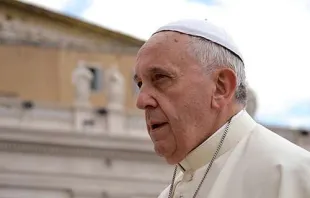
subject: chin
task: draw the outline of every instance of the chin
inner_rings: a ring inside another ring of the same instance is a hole
[[[170,165],[175,165],[177,164],[182,160],[178,160],[174,158],[165,158],[166,162]]]
[[[186,158],[187,154],[187,153],[180,151],[179,152],[175,152],[174,154],[169,157],[166,158],[167,163],[171,165],[175,165],[179,163]]]
[[[174,159],[173,155],[169,155],[168,153],[164,153],[158,152],[158,151],[155,147],[155,152],[157,155],[158,156],[165,159],[165,161],[169,164],[173,165],[174,163]]]
[[[158,141],[157,144],[155,142],[154,146],[154,150],[156,154],[160,157],[164,158],[167,162],[169,164],[174,164],[179,163],[177,162],[178,158],[176,154],[177,154],[177,150],[176,148],[171,146],[167,146],[167,144],[158,144]]]
[[[177,164],[183,160],[183,157],[182,156],[173,154],[173,155],[168,156],[164,156],[165,159],[168,164],[173,165]]]
[[[165,158],[167,163],[170,165],[175,165],[179,162],[176,162],[176,161],[169,158]]]

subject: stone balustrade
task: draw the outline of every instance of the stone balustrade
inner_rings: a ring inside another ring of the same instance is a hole
[[[36,129],[52,131],[73,132],[90,133],[131,136],[142,137],[147,137],[146,127],[144,118],[137,114],[133,113],[127,113],[122,111],[104,108],[84,107],[75,107],[77,106],[68,107],[52,104],[46,104],[37,102],[21,100],[22,99],[0,98],[0,126],[10,127],[15,128]]]

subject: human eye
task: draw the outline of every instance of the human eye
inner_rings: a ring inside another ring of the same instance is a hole
[[[142,81],[139,81],[136,83],[139,89],[142,87]]]

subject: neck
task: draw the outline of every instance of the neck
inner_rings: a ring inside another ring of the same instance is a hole
[[[185,156],[189,153],[191,152],[205,141],[211,136],[220,128],[232,117],[242,110],[244,108],[242,105],[238,105],[233,108],[230,108],[229,111],[226,109],[224,109],[218,112],[214,119],[215,120],[213,125],[207,133],[203,134],[202,133],[200,137],[197,137],[195,146],[191,147],[186,153]],[[178,163],[183,159],[179,157],[181,156],[175,156],[175,157],[167,159],[166,159],[169,164],[174,164]]]
[[[239,104],[235,104],[235,105],[229,108],[225,108],[218,112],[214,120],[215,120],[213,125],[210,130],[202,140],[197,146],[198,146],[207,139],[211,136],[220,128],[231,118],[234,116],[244,108],[244,105]]]

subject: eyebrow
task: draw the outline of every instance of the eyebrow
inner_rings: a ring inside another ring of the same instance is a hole
[[[137,82],[139,78],[137,74],[134,74],[133,80],[136,82]]]
[[[165,70],[159,67],[155,66],[153,67],[152,67],[147,71],[150,73],[162,73],[167,74],[169,73]]]

